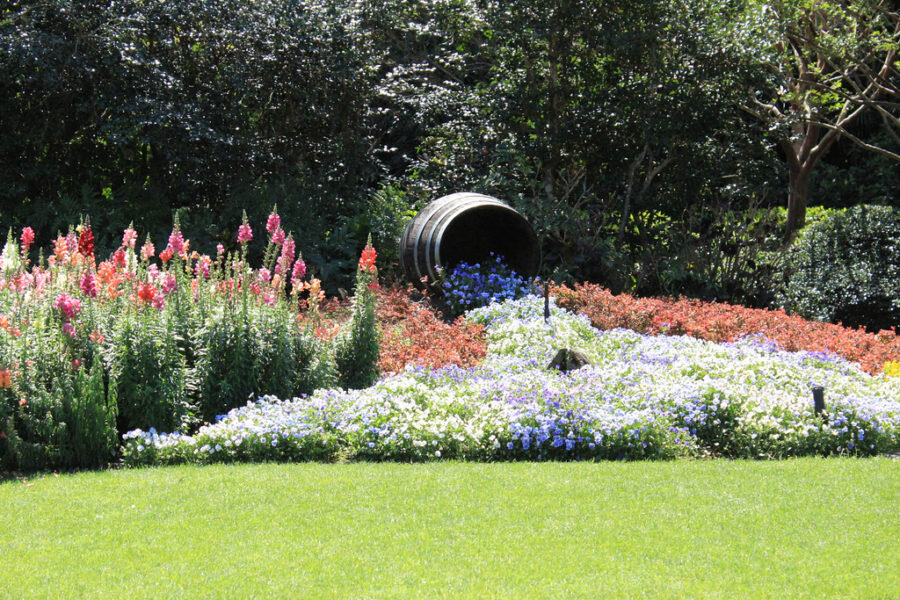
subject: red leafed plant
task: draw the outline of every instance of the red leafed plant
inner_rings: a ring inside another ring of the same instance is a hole
[[[414,301],[413,290],[396,287],[379,289],[376,307],[378,316],[383,328],[381,347],[380,366],[382,373],[400,372],[409,364],[418,364],[431,368],[454,364],[464,367],[477,365],[484,357],[487,349],[483,326],[458,319],[451,323],[444,322],[434,310],[423,301]]]
[[[761,334],[787,351],[829,351],[858,364],[866,371],[874,374],[881,372],[886,362],[900,360],[900,339],[895,330],[883,330],[876,334],[835,324],[807,320],[800,317],[787,315],[783,310],[753,309],[721,303],[713,303],[690,299],[635,298],[626,294],[614,295],[608,290],[596,284],[575,284],[574,289],[566,286],[555,286],[552,291],[561,307],[584,314],[589,317],[595,327],[605,330],[621,327],[650,334],[686,335],[718,342],[729,342],[746,335]]]
[[[420,365],[430,368],[437,368],[451,364],[466,367],[477,365],[486,355],[487,347],[483,326],[466,322],[461,318],[449,323],[444,321],[425,299],[416,300],[418,293],[412,287],[404,288],[396,286],[373,288],[376,300],[376,315],[382,329],[379,365],[382,374],[399,373],[409,364]],[[332,298],[323,302],[321,308],[321,321],[315,330],[315,335],[321,339],[331,339],[349,317],[350,305],[348,301]]]

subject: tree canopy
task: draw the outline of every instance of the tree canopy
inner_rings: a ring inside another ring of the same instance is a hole
[[[299,248],[332,289],[339,285],[370,231],[385,246],[409,214],[439,195],[464,190],[494,194],[511,202],[535,224],[554,274],[604,281],[616,290],[732,296],[721,266],[732,260],[755,269],[739,250],[751,239],[768,239],[774,207],[786,206],[788,238],[803,222],[811,191],[880,174],[874,184],[840,187],[843,205],[866,201],[862,190],[876,189],[889,202],[900,148],[897,46],[900,23],[895,6],[885,0],[629,0],[609,4],[571,0],[217,0],[83,2],[78,0],[11,0],[0,14],[0,223],[35,228],[41,241],[89,213],[103,245],[130,222],[154,236],[164,235],[174,211],[197,242],[232,243],[242,208],[257,220],[276,202],[286,222],[296,223]],[[829,175],[820,186],[813,177],[814,167]]]

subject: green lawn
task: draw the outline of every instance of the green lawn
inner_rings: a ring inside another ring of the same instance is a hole
[[[167,468],[83,473],[0,483],[0,598],[16,598],[668,598],[899,598],[900,586],[900,461],[877,459],[807,459],[776,462],[694,462],[598,463],[266,465]]]

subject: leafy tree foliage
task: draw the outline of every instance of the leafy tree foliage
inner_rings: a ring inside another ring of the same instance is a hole
[[[258,224],[274,203],[297,229],[293,239],[330,294],[351,289],[355,258],[370,233],[379,248],[381,273],[392,273],[393,241],[413,211],[444,193],[468,190],[495,195],[513,203],[537,228],[552,277],[600,281],[617,291],[697,295],[760,303],[772,264],[762,265],[760,252],[770,243],[771,209],[790,188],[787,229],[795,230],[809,202],[852,205],[867,197],[891,202],[897,135],[897,15],[884,0],[626,0],[614,3],[549,0],[244,0],[92,3],[75,0],[11,0],[0,12],[0,172],[0,222],[37,229],[37,247],[82,215],[91,215],[100,254],[119,245],[111,236],[131,222],[163,244],[174,211],[195,245],[236,247],[234,228],[244,210]],[[879,163],[853,152],[847,143],[880,148]],[[818,183],[809,176],[816,165],[828,165]],[[263,240],[255,240],[249,250],[258,260]]]
[[[900,163],[900,83],[897,52],[900,45],[900,14],[893,3],[882,0],[789,0],[769,1],[751,0],[735,34],[744,38],[748,60],[768,67],[768,76],[754,88],[743,109],[767,125],[777,141],[788,165],[789,187],[786,235],[788,239],[804,224],[811,177],[814,167],[841,136]],[[889,138],[884,145],[876,145],[860,138],[852,129],[862,116],[871,111],[883,120]]]
[[[572,1],[515,3],[482,1],[433,3],[429,13],[421,6],[383,26],[391,33],[383,37],[394,60],[382,81],[382,96],[419,123],[423,133],[417,153],[409,160],[408,181],[414,197],[429,198],[460,189],[472,189],[510,199],[537,227],[549,263],[557,267],[556,275],[604,280],[613,287],[652,290],[677,285],[685,276],[682,251],[695,236],[682,228],[684,214],[760,187],[767,182],[766,157],[751,126],[734,109],[745,73],[735,45],[722,47],[713,32],[731,8],[724,2],[653,2],[641,0],[606,6]]]
[[[233,232],[223,228],[221,216],[259,204],[270,207],[269,197],[286,187],[301,198],[315,244],[360,208],[359,195],[378,170],[371,154],[367,116],[371,86],[369,45],[345,2],[292,2],[285,0],[203,2],[191,0],[158,3],[133,0],[111,3],[84,3],[71,0],[19,0],[3,11],[0,29],[0,111],[4,135],[0,144],[0,168],[5,182],[0,217],[36,227],[41,242],[83,212],[91,213],[96,231],[118,231],[133,219],[144,230],[163,232],[173,210],[181,208],[184,225],[194,225],[209,237],[233,242]],[[187,231],[196,239],[206,241],[197,231]],[[101,246],[113,246],[112,240],[97,240]]]

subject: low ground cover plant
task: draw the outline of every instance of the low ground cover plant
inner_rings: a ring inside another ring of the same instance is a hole
[[[602,330],[625,328],[649,334],[686,335],[716,342],[731,342],[745,336],[758,334],[777,344],[784,350],[832,353],[860,365],[862,369],[870,373],[881,373],[887,362],[900,360],[900,338],[894,329],[872,333],[835,324],[808,320],[795,315],[788,315],[782,310],[754,309],[722,303],[713,303],[690,299],[637,298],[626,294],[615,295],[598,284],[582,283],[572,286],[557,286],[552,290],[561,306],[589,317],[593,325]]]
[[[362,390],[331,389],[292,399],[267,396],[236,409],[192,435],[137,431],[126,434],[124,457],[128,465],[273,460],[385,460],[416,461],[455,458],[468,460],[627,459],[691,456],[770,457],[843,454],[866,455],[897,450],[900,437],[900,379],[871,375],[838,356],[816,352],[789,352],[758,336],[721,344],[688,336],[655,336],[622,329],[598,331],[587,317],[553,308],[550,320],[543,319],[543,300],[534,296],[470,311],[466,318],[487,328],[488,352],[482,364],[468,368],[449,366],[436,369],[412,367]],[[546,369],[554,353],[562,347],[581,349],[594,364],[569,373]],[[826,389],[827,411],[816,415],[810,394],[813,384]]]

